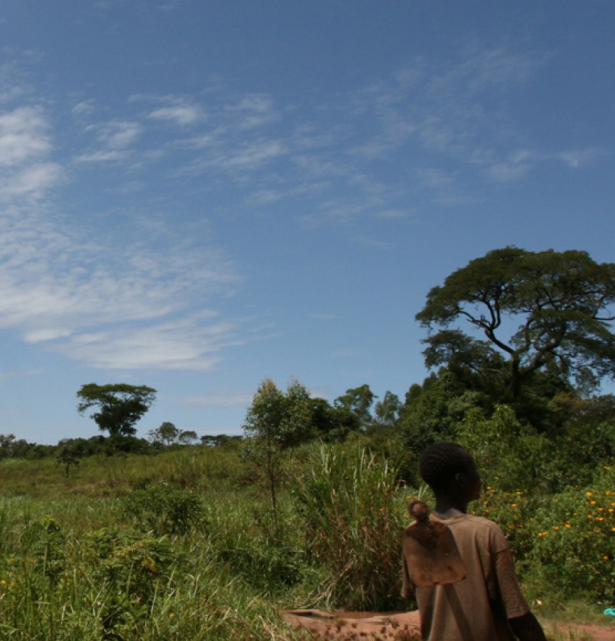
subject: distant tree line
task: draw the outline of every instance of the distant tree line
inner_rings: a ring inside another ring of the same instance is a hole
[[[171,447],[236,447],[241,441],[245,459],[265,478],[275,509],[277,488],[284,475],[285,452],[311,441],[339,443],[354,439],[375,452],[398,458],[407,478],[413,477],[417,455],[428,445],[439,440],[458,440],[509,472],[521,461],[553,491],[572,480],[588,480],[598,466],[615,462],[615,396],[600,393],[602,381],[615,378],[615,339],[611,324],[615,317],[615,264],[598,264],[585,251],[533,252],[508,246],[471,261],[428,292],[425,306],[415,317],[428,331],[423,354],[430,373],[421,383],[412,383],[402,400],[389,390],[379,399],[366,383],[350,389],[332,401],[312,396],[299,381],[292,379],[284,392],[266,378],[256,392],[244,423],[244,436],[206,435],[199,438],[193,430],[182,430],[169,421],[148,432],[149,440],[136,438],[136,424],[155,402],[156,390],[147,386],[86,384],[77,392],[79,414],[88,411],[103,434],[87,439],[66,439],[54,446],[31,444],[10,435],[0,435],[0,458],[36,458],[55,456],[68,472],[82,457],[118,452],[155,453]]]

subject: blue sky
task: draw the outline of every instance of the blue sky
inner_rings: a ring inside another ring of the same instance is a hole
[[[315,394],[332,400],[349,388],[368,383],[381,398],[388,389],[401,396],[425,376],[420,341],[425,333],[414,320],[428,290],[452,271],[492,249],[512,244],[531,250],[584,249],[598,262],[613,262],[615,43],[613,36],[615,5],[607,0],[421,2],[414,0],[0,0],[0,432],[40,443],[97,434],[94,422],[76,413],[76,391],[86,382],[145,384],[159,390],[156,404],[138,425],[141,436],[166,421],[199,434],[240,433],[247,406],[264,376],[283,387],[294,376]]]

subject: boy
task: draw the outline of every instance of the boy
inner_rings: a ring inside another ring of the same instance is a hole
[[[475,462],[467,450],[455,443],[437,443],[425,449],[420,460],[420,473],[423,479],[432,489],[437,500],[431,519],[445,523],[452,534],[466,570],[466,578],[456,583],[413,588],[411,571],[404,553],[403,595],[410,598],[415,592],[420,614],[422,637],[424,641],[512,641],[516,638],[522,641],[547,641],[542,628],[532,613],[518,585],[508,544],[500,528],[492,521],[467,514],[467,505],[480,496],[481,481]],[[404,532],[404,547],[406,547],[408,534]]]

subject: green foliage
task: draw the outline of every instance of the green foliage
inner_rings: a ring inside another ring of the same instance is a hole
[[[583,385],[595,385],[602,376],[615,377],[615,336],[611,333],[609,322],[614,319],[612,306],[615,302],[615,263],[596,264],[585,251],[552,251],[530,252],[512,246],[489,252],[448,276],[443,285],[432,288],[428,294],[426,306],[415,316],[425,327],[439,326],[442,330],[427,339],[426,357],[429,363],[456,363],[471,356],[475,363],[502,379],[515,398],[534,372],[548,367],[566,381],[572,376]],[[464,319],[485,335],[489,344],[472,338],[457,330],[452,331],[447,328],[459,319]],[[522,322],[507,336],[511,321]],[[505,368],[500,366],[501,356],[507,359]]]
[[[443,368],[437,374],[431,374],[422,385],[413,385],[408,392],[398,425],[403,437],[405,446],[417,456],[428,446],[437,441],[455,440],[458,422],[462,421],[467,411],[476,407],[489,407],[490,404],[481,393],[464,387],[452,372]]]
[[[597,599],[612,603],[615,598],[615,571],[613,563],[615,556],[615,472],[608,467],[599,474],[594,482],[582,490],[565,492],[554,496],[549,504],[537,512],[531,524],[535,538],[535,543],[532,552],[532,562],[529,575],[551,591],[559,591],[566,596],[582,597],[590,600]]]
[[[395,446],[374,448],[375,434],[356,433],[351,442],[329,447],[314,442],[283,450],[288,466],[296,474],[291,493],[280,490],[277,526],[266,500],[247,479],[246,468],[234,446],[167,448],[155,456],[89,456],[68,478],[52,459],[33,461],[6,459],[0,462],[0,618],[0,638],[75,641],[79,639],[136,639],[203,640],[294,638],[278,617],[280,609],[310,606],[335,608],[408,609],[398,596],[400,575],[400,535],[407,521],[406,503],[417,495],[417,489],[400,487]],[[581,490],[568,489],[552,497],[536,479],[530,491],[503,484],[516,475],[519,483],[527,483],[519,467],[532,456],[516,442],[533,437],[506,407],[492,415],[469,411],[464,428],[469,432],[488,486],[470,509],[496,521],[506,533],[522,577],[539,599],[582,595],[589,602],[614,599],[612,565],[615,504],[614,472],[604,469]],[[612,405],[608,399],[560,399],[561,429],[610,425]],[[541,452],[542,465],[552,455]],[[577,479],[572,469],[561,472]]]
[[[59,443],[56,457],[56,461],[65,468],[66,475],[69,476],[71,466],[75,466],[79,465],[80,460],[83,456],[80,444],[68,441]]]
[[[383,400],[376,402],[374,409],[374,423],[379,427],[391,428],[395,426],[398,419],[401,408],[401,402],[397,396],[389,391],[387,391],[384,396]]]
[[[457,441],[473,454],[484,482],[506,491],[538,489],[543,481],[542,475],[543,471],[542,466],[551,453],[551,445],[545,437],[541,436],[532,428],[519,422],[513,410],[506,406],[499,406],[491,418],[487,418],[481,409],[473,409],[468,412],[465,418],[457,427]]]
[[[339,447],[323,447],[305,475],[297,479],[294,494],[304,521],[306,553],[311,560],[327,569],[330,576],[320,585],[320,597],[328,602],[359,609],[390,609],[399,605],[400,583],[400,541],[402,522],[396,510],[397,484],[397,470],[363,450],[350,453]]]
[[[471,505],[471,514],[487,518],[497,523],[501,528],[506,536],[514,557],[517,573],[530,565],[531,554],[536,540],[534,521],[536,510],[543,504],[541,498],[520,490],[514,491],[505,491],[490,485],[486,485],[480,498]]]
[[[306,568],[303,550],[297,545],[294,539],[300,531],[301,524],[296,522],[284,510],[279,516],[284,537],[282,541],[275,531],[276,524],[272,522],[269,513],[257,508],[250,514],[234,509],[230,519],[228,514],[222,519],[217,521],[210,529],[213,552],[218,560],[222,562],[256,590],[263,594],[270,595],[280,594],[297,585],[302,579]]]
[[[359,422],[360,428],[364,430],[371,425],[373,420],[371,415],[370,410],[377,396],[373,394],[368,384],[365,384],[356,388],[349,389],[342,395],[334,400],[334,406],[339,409],[345,410],[356,416]]]
[[[136,490],[121,498],[121,512],[128,518],[132,519],[147,531],[152,531],[158,535],[169,534],[184,534],[192,528],[202,525],[203,517],[203,504],[202,499],[190,491],[169,485],[165,483],[159,483],[140,490]]]
[[[172,422],[164,422],[155,430],[150,430],[148,434],[154,443],[160,443],[164,445],[169,445],[177,441],[180,431]]]
[[[99,409],[91,415],[101,431],[108,431],[110,435],[130,436],[136,433],[135,424],[147,411],[155,401],[156,390],[146,386],[136,386],[125,384],[98,385],[91,383],[82,386],[77,395],[79,400],[78,411],[81,415],[92,406]]]
[[[271,500],[273,517],[276,525],[276,531],[279,534],[277,496],[278,490],[285,473],[285,450],[308,440],[312,436],[313,430],[312,415],[309,394],[301,384],[293,379],[289,385],[286,393],[280,391],[270,379],[265,379],[259,388],[247,413],[244,426],[245,433],[248,438],[244,448],[245,459],[255,465],[255,469],[265,477]]]
[[[312,423],[316,437],[326,442],[340,442],[346,439],[348,435],[360,430],[361,425],[358,416],[347,408],[331,406],[325,399],[320,398],[310,399],[310,406],[312,414]]]

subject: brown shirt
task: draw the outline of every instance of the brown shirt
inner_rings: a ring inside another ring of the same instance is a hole
[[[515,637],[508,626],[507,620],[525,615],[530,609],[518,585],[508,544],[500,528],[493,522],[484,518],[464,514],[442,521],[450,528],[467,571],[467,578],[457,583],[425,588],[415,588],[421,618],[422,638],[426,641],[514,641]],[[410,596],[415,591],[405,558],[403,559],[404,596]],[[437,519],[433,513],[430,518]]]

